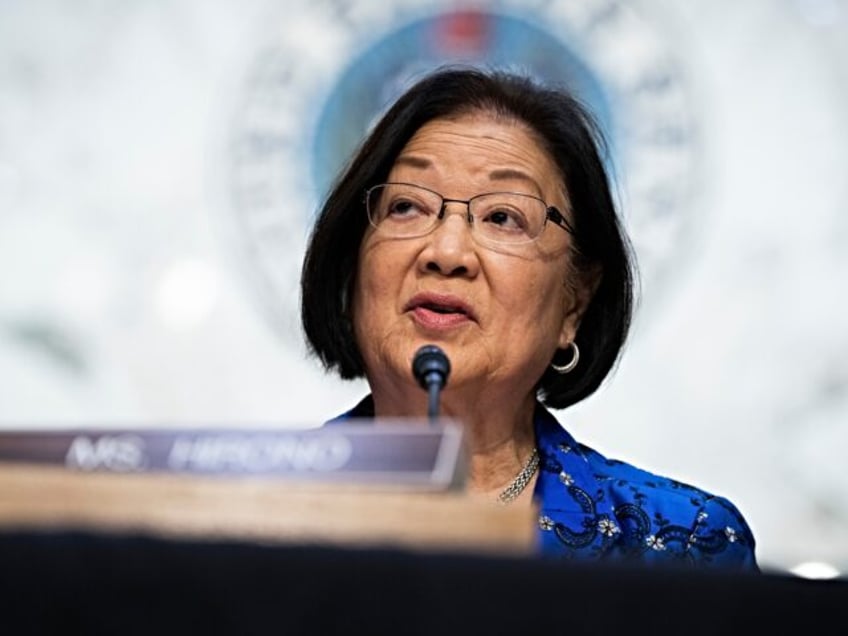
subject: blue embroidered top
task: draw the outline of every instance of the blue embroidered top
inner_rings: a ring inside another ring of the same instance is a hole
[[[730,501],[689,485],[641,469],[621,461],[608,459],[596,451],[577,442],[541,404],[537,403],[534,419],[536,441],[540,456],[540,469],[533,496],[540,506],[539,527],[539,546],[541,555],[564,559],[626,561],[655,564],[663,563],[701,567],[721,567],[759,572],[755,556],[755,540],[744,518]],[[337,422],[356,417],[373,417],[373,402],[369,395],[353,409],[331,421]]]

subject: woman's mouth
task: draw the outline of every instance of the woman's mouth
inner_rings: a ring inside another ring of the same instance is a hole
[[[476,320],[471,308],[459,298],[449,295],[428,293],[415,295],[407,305],[406,309],[417,323],[423,327],[431,329],[445,329],[467,324]]]

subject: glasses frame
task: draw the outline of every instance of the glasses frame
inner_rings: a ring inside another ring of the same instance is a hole
[[[389,186],[409,186],[429,192],[438,197],[441,202],[436,220],[431,229],[423,233],[398,238],[415,238],[427,235],[434,231],[445,215],[446,205],[450,203],[460,203],[466,206],[466,214],[469,224],[472,225],[473,216],[470,211],[471,202],[481,197],[497,194],[506,194],[527,197],[540,201],[546,208],[544,221],[540,232],[529,240],[515,243],[488,241],[492,243],[502,245],[525,245],[535,242],[542,236],[549,220],[571,235],[575,234],[573,226],[557,207],[550,205],[541,198],[534,195],[520,192],[504,191],[496,191],[481,193],[466,200],[448,198],[432,189],[417,184],[406,182],[387,182],[374,185],[365,190],[363,201],[366,209],[366,214],[370,225],[379,231],[379,227],[372,217],[370,202],[372,191]]]

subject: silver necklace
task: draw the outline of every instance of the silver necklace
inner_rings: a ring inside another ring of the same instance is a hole
[[[503,504],[507,504],[514,500],[525,488],[537,470],[540,460],[538,451],[535,447],[524,466],[514,479],[498,496],[498,501]]]

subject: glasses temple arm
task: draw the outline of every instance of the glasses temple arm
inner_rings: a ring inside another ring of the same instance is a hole
[[[549,206],[546,211],[547,218],[553,221],[557,225],[566,231],[570,234],[574,235],[574,228],[560,211],[555,206]]]

